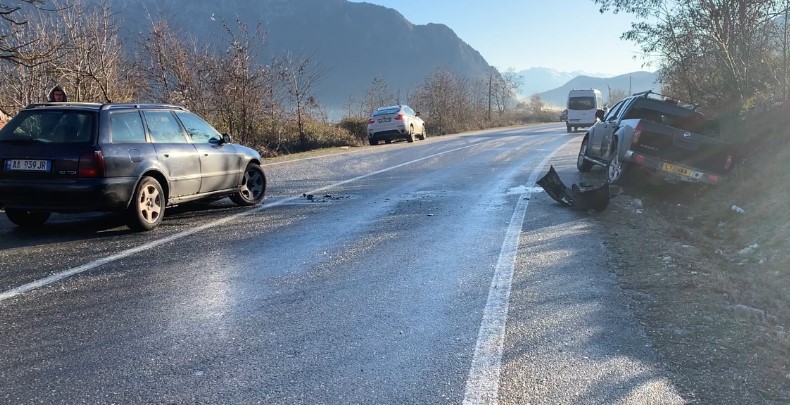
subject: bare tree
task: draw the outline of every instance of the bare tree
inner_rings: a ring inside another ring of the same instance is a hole
[[[308,147],[304,124],[307,117],[311,109],[315,109],[319,106],[314,94],[315,90],[315,85],[323,79],[327,72],[320,63],[315,61],[309,56],[296,56],[288,52],[284,57],[280,65],[279,76],[286,89],[290,103],[295,115],[300,147],[304,150]]]
[[[601,12],[611,11],[632,13],[642,21],[632,23],[632,29],[623,34],[623,38],[639,43],[645,53],[659,56],[661,61],[660,78],[672,93],[693,102],[706,104],[721,103],[726,104],[734,100],[743,100],[767,88],[769,76],[766,61],[773,58],[776,52],[771,36],[774,26],[773,18],[777,15],[780,4],[775,0],[694,0],[683,2],[668,0],[593,0],[601,6]]]
[[[382,78],[377,76],[373,80],[370,86],[367,90],[364,102],[364,109],[369,113],[380,107],[396,104],[396,98],[390,90],[387,82]]]
[[[38,15],[37,11],[46,10],[47,0],[17,0],[13,3],[0,3],[0,61],[27,66],[31,67],[49,60],[56,54],[61,45],[58,41],[50,42],[42,42],[40,37],[27,35],[26,27],[30,18]]]

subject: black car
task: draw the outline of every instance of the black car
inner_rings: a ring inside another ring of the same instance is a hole
[[[221,134],[199,116],[180,106],[159,104],[44,103],[31,105],[21,111],[0,130],[0,207],[4,207],[7,217],[18,226],[37,226],[44,223],[52,213],[103,212],[123,212],[129,227],[135,230],[151,230],[161,223],[166,207],[185,202],[229,197],[235,203],[244,206],[257,205],[263,200],[267,180],[261,166],[262,159],[258,151],[230,142],[229,135]]]

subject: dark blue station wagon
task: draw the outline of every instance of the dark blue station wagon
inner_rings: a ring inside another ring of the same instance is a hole
[[[199,116],[179,106],[155,104],[46,103],[31,105],[21,111],[0,130],[0,204],[12,222],[22,227],[39,226],[47,220],[52,212],[65,213],[88,212],[122,212],[130,229],[143,231],[154,229],[162,220],[166,207],[191,201],[227,198],[243,206],[255,206],[263,200],[267,180],[261,166],[262,158],[257,151],[231,142],[228,135],[221,134]]]

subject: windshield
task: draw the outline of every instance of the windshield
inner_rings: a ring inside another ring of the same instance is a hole
[[[568,102],[568,110],[589,110],[595,108],[595,97],[571,97]]]
[[[21,112],[0,130],[0,141],[29,141],[51,143],[84,143],[90,141],[95,113],[80,111],[48,110],[31,110]]]

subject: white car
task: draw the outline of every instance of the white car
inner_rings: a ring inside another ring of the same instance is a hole
[[[376,145],[382,140],[390,144],[393,140],[404,139],[409,142],[415,141],[415,136],[422,140],[426,139],[426,132],[424,122],[419,116],[419,112],[414,112],[409,106],[403,105],[396,105],[392,106],[382,107],[374,111],[368,121],[367,128],[367,132],[370,145]]]

